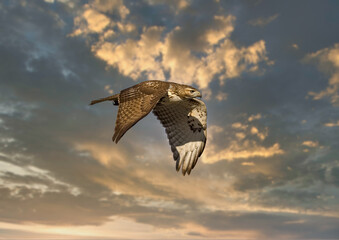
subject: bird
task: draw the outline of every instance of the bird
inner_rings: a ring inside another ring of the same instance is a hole
[[[177,173],[181,167],[183,175],[190,174],[203,152],[205,148],[207,136],[207,109],[205,104],[201,99],[202,95],[199,90],[191,86],[167,81],[155,80],[148,80],[135,85],[120,91],[120,93],[91,101],[90,105],[106,101],[112,101],[114,105],[118,106],[118,110],[112,142],[118,143],[125,133],[139,121],[151,112],[158,118],[165,129],[173,155],[173,158],[176,162],[176,167]]]

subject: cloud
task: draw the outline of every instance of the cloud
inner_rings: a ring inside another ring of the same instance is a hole
[[[112,36],[115,33],[114,28],[118,28],[122,32],[131,32],[135,30],[135,26],[129,22],[124,21],[130,12],[128,8],[124,4],[122,0],[111,1],[103,0],[94,0],[82,6],[82,11],[79,11],[81,15],[74,17],[74,31],[69,36],[75,37],[80,35],[87,36],[91,34],[100,34],[105,38]],[[117,18],[110,18],[118,16],[120,21],[112,20]],[[107,28],[107,31],[103,31]]]
[[[261,132],[257,129],[259,128],[257,128],[253,126],[251,129],[251,134],[258,136],[258,137],[260,140],[264,140],[268,135],[268,132],[266,128],[263,132]]]
[[[35,191],[40,191],[43,193],[48,192],[52,192],[65,191],[71,193],[69,194],[77,195],[80,193],[80,189],[67,183],[61,181],[51,176],[50,172],[33,166],[29,166],[25,167],[17,166],[13,164],[1,161],[0,160],[0,165],[2,170],[0,170],[0,188],[5,186],[9,188],[13,191],[14,189],[23,188],[29,189]]]
[[[253,166],[256,164],[253,162],[242,162],[241,165],[246,166]]]
[[[189,84],[195,83],[201,88],[206,88],[216,75],[221,83],[226,79],[238,77],[244,72],[258,73],[263,70],[258,65],[264,63],[271,66],[273,62],[268,59],[264,40],[260,40],[247,47],[236,46],[231,40],[230,36],[234,29],[235,16],[230,15],[226,16],[220,15],[214,15],[210,22],[204,22],[201,27],[186,24],[178,25],[170,29],[166,29],[162,26],[151,25],[142,27],[140,36],[131,35],[128,33],[136,30],[135,24],[127,16],[122,23],[112,20],[106,21],[106,17],[94,10],[92,5],[85,6],[81,18],[85,18],[88,24],[81,24],[79,17],[74,20],[76,28],[72,36],[75,37],[80,35],[91,39],[92,50],[97,57],[103,60],[109,65],[118,69],[121,74],[134,80],[143,79],[157,79],[164,80],[168,78],[178,82]],[[92,33],[99,33],[99,38],[93,42]],[[218,95],[218,99],[225,99],[225,96]],[[192,38],[188,44],[188,37]],[[180,0],[179,6],[183,6]],[[195,36],[193,39],[189,34]]]
[[[325,123],[324,126],[329,127],[335,127],[339,126],[339,119],[337,122],[333,122]]]
[[[267,158],[277,155],[284,154],[284,150],[280,149],[280,144],[276,143],[270,147],[257,146],[257,144],[248,142],[244,142],[244,145],[240,146],[236,142],[232,142],[229,147],[218,152],[215,152],[212,150],[207,151],[207,152],[203,158],[203,163],[214,163],[223,160],[227,160],[231,161],[237,159],[247,159],[256,157],[260,157]],[[212,145],[210,148],[213,149]]]
[[[77,17],[76,17],[74,21],[76,26],[78,26],[78,27],[73,33],[71,36],[75,36],[83,34],[96,33],[101,33],[111,22],[109,18],[103,14],[89,8],[84,11],[81,16]]]
[[[1,216],[0,221],[15,222],[25,223],[26,222],[34,222],[44,224],[48,224],[67,225],[72,224],[76,225],[81,224],[97,224],[104,221],[107,221],[109,216],[111,216],[114,210],[109,211],[105,211],[106,208],[104,202],[99,201],[95,198],[81,194],[76,196],[72,194],[64,192],[51,192],[42,193],[37,190],[30,189],[23,187],[18,187],[13,190],[11,190],[5,187],[0,188],[1,197],[0,201],[2,206],[6,206],[6,211],[3,211]],[[102,209],[101,213],[99,213],[98,208]],[[104,201],[110,205],[111,203]],[[19,209],[18,206],[22,206]]]
[[[246,48],[237,48],[229,39],[225,39],[220,45],[220,47],[218,47],[208,55],[205,58],[201,59],[203,63],[196,70],[196,77],[199,87],[207,87],[212,80],[215,75],[220,74],[219,79],[222,84],[224,80],[227,79],[238,77],[244,72],[258,72],[258,64],[261,62],[265,62],[270,63],[266,55],[265,41],[261,40]],[[192,71],[195,69],[193,67]]]
[[[242,132],[238,132],[234,135],[240,140],[241,140],[245,138],[246,136],[246,134]]]
[[[299,49],[299,45],[295,43],[291,45],[292,47],[293,48],[297,50]]]
[[[313,148],[319,146],[319,143],[314,141],[305,141],[301,144],[304,146],[310,147]]]
[[[30,119],[28,118],[32,117],[32,113],[37,107],[37,105],[33,103],[27,103],[25,104],[19,101],[11,100],[13,101],[8,101],[5,103],[0,103],[0,115],[4,115],[8,116],[19,115],[23,118],[26,119]]]
[[[236,122],[232,124],[232,128],[245,130],[248,126],[248,125],[243,124],[240,122]]]
[[[252,115],[248,118],[248,121],[251,122],[251,121],[258,120],[262,118],[262,116],[259,112],[258,114]]]
[[[252,115],[247,118],[249,122],[238,122],[232,123],[228,129],[222,128],[224,127],[214,125],[209,132],[211,132],[208,136],[209,147],[206,149],[202,159],[204,163],[212,164],[223,160],[232,161],[238,159],[266,158],[272,157],[272,156],[285,154],[285,151],[281,149],[279,143],[275,143],[270,146],[264,146],[260,145],[256,139],[251,138],[251,134],[255,136],[261,141],[265,140],[268,135],[268,130],[266,127],[263,131],[259,131],[258,127],[254,126],[253,125],[253,116],[259,117],[261,115]],[[221,136],[225,135],[225,132],[228,132],[228,137],[224,144],[221,145],[216,139],[220,139]],[[234,133],[233,137],[230,133]],[[228,147],[223,147],[226,145]],[[250,123],[252,126],[249,126]]]
[[[111,95],[113,95],[114,91],[112,90],[110,85],[105,85],[104,89]]]
[[[107,42],[101,42],[92,47],[92,51],[100,58],[106,61],[110,65],[117,67],[121,73],[132,78],[132,79],[136,80],[142,76],[142,73],[146,73],[147,79],[163,79],[165,78],[162,66],[156,58],[160,56],[161,50],[163,48],[163,44],[159,41],[164,28],[155,26],[145,29],[139,41],[129,40],[122,44],[118,44]]]
[[[114,13],[115,11],[120,15],[121,19],[125,19],[128,14],[130,13],[129,9],[125,6],[123,0],[117,0],[113,1],[107,0],[95,0],[89,3],[89,5],[93,8],[101,12],[110,13]]]
[[[261,27],[265,26],[273,21],[277,18],[278,18],[279,14],[276,14],[269,17],[265,18],[264,17],[260,17],[255,19],[250,20],[248,23],[253,26],[257,26]]]
[[[183,10],[189,6],[190,5],[190,1],[188,0],[147,0],[147,3],[151,5],[162,5],[166,4],[171,10],[175,12],[175,14],[179,14],[179,12]]]
[[[227,93],[221,92],[220,92],[216,95],[216,98],[218,101],[222,101],[227,99]]]
[[[316,51],[318,52],[311,53],[305,56],[304,61],[310,63],[316,64],[320,71],[330,76],[328,83],[328,87],[324,90],[317,92],[310,91],[308,94],[313,97],[314,100],[318,100],[326,97],[330,98],[331,103],[335,106],[339,106],[339,92],[338,94],[339,86],[339,43],[335,43],[333,47],[326,48]]]
[[[258,134],[259,132],[259,131],[256,127],[252,127],[251,129],[251,133],[254,134]]]
[[[91,9],[87,9],[83,14],[83,16],[87,22],[88,26],[88,29],[93,32],[99,33],[103,31],[107,26],[110,22],[109,18],[108,18],[104,15],[97,12]]]
[[[233,22],[235,21],[235,17],[231,15],[227,16],[228,17],[223,16],[219,16],[218,15],[214,16],[214,22],[216,26],[216,28],[212,28],[207,30],[204,37],[209,45],[213,45],[217,44],[220,40],[225,39],[225,38],[230,36],[234,29]]]

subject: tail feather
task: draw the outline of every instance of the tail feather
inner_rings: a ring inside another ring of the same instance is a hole
[[[107,97],[94,100],[91,101],[90,105],[92,105],[105,101],[114,101],[114,105],[118,105],[119,104],[118,97],[119,99],[119,94],[117,94]]]

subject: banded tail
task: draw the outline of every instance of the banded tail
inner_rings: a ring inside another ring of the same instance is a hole
[[[119,105],[119,94],[117,94],[107,97],[94,100],[91,101],[90,105],[92,105],[105,101],[111,101],[115,102],[112,104],[117,105]]]

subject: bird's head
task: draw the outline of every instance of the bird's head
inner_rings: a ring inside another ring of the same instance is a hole
[[[184,93],[184,97],[189,99],[197,97],[202,97],[202,96],[199,90],[196,89],[192,87],[186,87]]]

